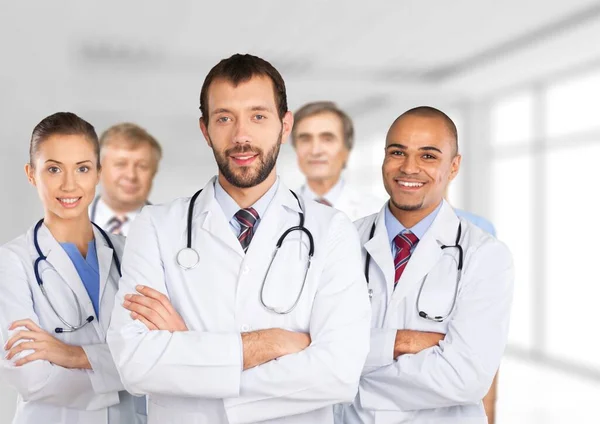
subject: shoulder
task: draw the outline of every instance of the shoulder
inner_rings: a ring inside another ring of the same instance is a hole
[[[460,219],[463,235],[461,238],[461,244],[464,244],[463,249],[465,249],[465,259],[472,263],[477,261],[481,264],[494,264],[501,267],[512,267],[513,261],[511,253],[506,244],[499,240],[489,233],[474,223],[463,217]]]
[[[166,219],[182,219],[182,211],[187,211],[191,197],[181,197],[165,203],[148,205],[144,206],[134,222],[134,226],[137,221],[158,221],[162,222]]]
[[[467,211],[456,208],[454,210],[456,214],[459,218],[463,218],[469,221],[490,234],[496,237],[496,231],[494,225],[490,221],[483,217]]]
[[[8,265],[14,265],[18,262],[31,262],[30,242],[31,236],[31,230],[0,246],[0,264],[2,264],[2,269]]]
[[[354,224],[357,230],[361,237],[366,233],[370,232],[373,225],[377,219],[379,213],[373,213],[373,214],[366,216],[355,221],[354,220]]]

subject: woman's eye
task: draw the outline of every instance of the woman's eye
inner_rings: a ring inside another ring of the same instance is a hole
[[[82,167],[78,168],[78,171],[82,173],[86,173],[89,172],[90,168],[87,166],[80,166]]]
[[[53,174],[56,173],[60,172],[60,169],[58,167],[52,166],[48,168],[48,171]]]

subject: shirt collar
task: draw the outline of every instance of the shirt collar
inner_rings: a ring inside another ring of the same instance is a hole
[[[411,228],[408,229],[420,240],[421,240],[435,219],[443,204],[443,200],[429,215],[424,218]],[[385,223],[388,234],[389,244],[393,243],[394,237],[406,229],[391,212],[388,201],[388,205],[385,209]]]
[[[308,184],[303,185],[303,195],[304,195],[312,200],[323,198],[333,205],[335,205],[340,196],[345,185],[344,179],[340,177],[334,186],[324,195],[320,196],[312,191]]]
[[[97,202],[96,209],[96,213],[94,217],[91,217],[96,223],[102,227],[105,227],[116,214],[112,210],[103,200],[100,196]],[[140,212],[142,208],[125,213],[127,220],[126,222],[131,223],[137,216]]]
[[[241,208],[236,202],[225,190],[220,183],[218,178],[216,178],[214,183],[215,197],[218,203],[223,211],[228,222],[235,218],[234,216]],[[275,196],[279,185],[279,178],[278,176],[275,182],[264,195],[251,206],[258,212],[259,219],[263,217],[269,205]]]

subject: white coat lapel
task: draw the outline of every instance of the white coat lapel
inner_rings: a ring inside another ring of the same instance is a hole
[[[230,248],[240,256],[244,256],[243,250],[238,240],[225,216],[223,211],[215,197],[214,185],[217,177],[213,177],[204,188],[202,192],[198,197],[195,202],[193,224],[195,228],[199,228],[210,233],[214,237]],[[199,233],[196,229],[193,234],[193,238],[192,243],[199,241]],[[187,214],[185,218],[187,222]]]
[[[95,244],[96,246],[99,270],[99,304],[103,305],[104,295],[106,290],[107,284],[115,284],[115,281],[109,281],[109,279],[113,265],[113,250],[108,245],[102,234],[94,227]],[[105,314],[107,313],[110,315],[111,311],[104,309],[100,305],[100,310],[103,310]],[[98,318],[108,322],[108,317],[104,316]],[[115,272],[118,279],[118,272],[116,272],[116,264],[115,266]]]
[[[299,225],[299,217],[298,212],[301,211],[295,197],[283,183],[279,180],[279,185],[275,194],[264,215],[261,219],[260,224],[252,240],[247,253],[249,255],[254,255],[256,251],[261,257],[270,257],[274,250],[277,241],[287,228],[294,226]],[[299,232],[294,232],[285,240],[291,240],[295,236],[299,235]],[[288,213],[293,211],[293,214]]]
[[[47,256],[47,260],[63,280],[71,289],[75,294],[85,316],[80,318],[85,319],[90,315],[97,318],[91,300],[75,267],[68,255],[60,245],[54,238],[46,226],[41,225],[38,235],[38,240],[43,253]],[[97,332],[98,330],[96,319],[92,322]],[[77,325],[81,323],[72,321],[71,325]]]
[[[387,206],[387,202],[376,217],[376,225],[375,232],[372,238],[364,243],[364,248],[371,257],[373,262],[380,268],[385,278],[386,288],[389,300],[393,291],[394,277],[394,272],[393,259],[385,222],[385,209]],[[371,276],[372,270],[369,271],[371,285],[376,280]],[[372,225],[367,228],[367,238],[370,233]]]
[[[397,304],[412,291],[417,289],[421,282],[439,261],[443,253],[441,246],[445,244],[450,245],[454,244],[454,239],[458,226],[459,221],[451,207],[444,201],[442,207],[434,221],[416,247],[398,283],[391,301]]]

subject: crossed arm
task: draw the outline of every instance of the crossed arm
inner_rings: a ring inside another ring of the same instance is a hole
[[[243,356],[243,369],[246,370],[258,366],[282,356],[300,352],[310,345],[311,341],[310,336],[305,333],[294,332],[277,328],[241,333]],[[151,331],[164,330],[171,332],[188,331],[186,324],[165,295],[149,287],[139,285],[135,287],[138,293],[126,295],[123,305],[129,311],[132,319],[140,321]]]

